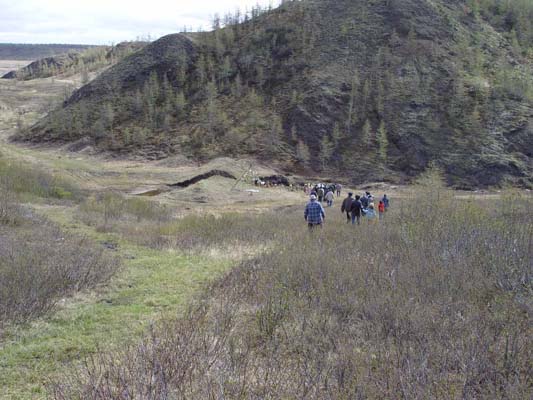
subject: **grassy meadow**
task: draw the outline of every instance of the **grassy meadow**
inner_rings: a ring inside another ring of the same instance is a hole
[[[0,378],[4,398],[30,399],[255,398],[319,399],[386,398],[527,398],[532,386],[532,239],[533,235],[532,198],[526,194],[512,191],[498,197],[458,197],[430,173],[395,199],[383,222],[347,225],[337,203],[328,213],[322,230],[309,233],[303,219],[304,194],[294,194],[284,207],[272,199],[271,207],[250,211],[255,200],[218,208],[211,205],[186,213],[171,201],[131,196],[117,190],[93,190],[68,174],[54,173],[12,161],[2,160],[0,210],[1,289]],[[215,179],[216,195],[222,195]]]
[[[142,230],[146,247],[162,249],[184,247],[201,253],[219,247],[229,252],[237,246],[250,249],[249,255],[203,291],[197,292],[182,314],[155,323],[137,345],[98,355],[80,371],[58,380],[50,387],[55,399],[190,398],[270,398],[274,399],[433,398],[442,399],[527,398],[531,392],[532,328],[532,232],[531,198],[516,193],[496,200],[458,200],[432,177],[413,189],[410,197],[397,202],[381,224],[364,222],[359,228],[346,225],[337,207],[329,212],[324,229],[310,233],[304,225],[300,207],[255,216],[232,214],[216,218],[192,217],[174,221],[157,221],[157,226]],[[138,242],[138,236],[119,223],[113,227],[124,238]]]

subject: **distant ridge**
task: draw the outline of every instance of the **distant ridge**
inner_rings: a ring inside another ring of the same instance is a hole
[[[82,51],[88,48],[97,46],[90,45],[68,44],[28,44],[6,43],[0,43],[0,59],[7,60],[36,60],[42,58],[51,57],[72,52]]]

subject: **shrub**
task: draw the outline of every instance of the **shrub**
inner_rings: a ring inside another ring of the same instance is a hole
[[[16,205],[13,194],[5,189],[0,185],[0,225],[14,225],[18,224],[21,219],[21,212],[20,207]]]
[[[323,230],[309,233],[302,223],[300,210],[250,219],[246,217],[225,220],[219,225],[211,219],[210,228],[224,233],[244,231],[258,244],[271,239],[276,245],[252,259],[247,259],[193,302],[185,315],[156,327],[138,347],[102,355],[88,366],[80,379],[64,380],[51,388],[55,399],[80,398],[103,399],[122,398],[125,392],[129,398],[299,398],[303,399],[346,398],[527,398],[533,383],[531,371],[531,315],[533,311],[532,253],[531,240],[533,223],[530,198],[506,199],[502,202],[459,201],[440,186],[430,194],[431,185],[424,179],[411,201],[397,201],[383,224],[364,224],[356,230],[344,223],[334,224],[329,219]],[[273,235],[269,227],[281,220],[278,230],[284,229],[287,234]],[[211,233],[204,242],[210,246],[223,233]],[[189,218],[186,227],[202,226],[202,219]],[[257,226],[266,227],[264,236],[256,235]]]
[[[0,186],[16,195],[30,195],[42,198],[47,198],[71,200],[77,200],[81,198],[81,191],[78,187],[68,180],[58,175],[55,175],[21,163],[0,159]]]
[[[81,220],[90,225],[104,227],[111,230],[111,225],[115,225],[120,222],[127,223],[138,223],[142,221],[156,221],[167,220],[171,218],[171,213],[168,208],[153,201],[137,197],[129,198],[117,192],[107,191],[96,196],[90,197],[78,207],[80,211],[79,216]]]
[[[45,220],[33,217],[21,220],[21,225],[15,229],[2,230],[0,225],[0,326],[7,322],[24,322],[46,313],[56,304],[57,300],[74,292],[89,288],[106,281],[114,274],[118,266],[118,260],[107,255],[98,245],[86,238],[64,233],[55,225]]]

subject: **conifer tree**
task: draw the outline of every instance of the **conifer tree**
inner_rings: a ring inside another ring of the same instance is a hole
[[[354,120],[356,115],[356,104],[358,89],[360,84],[358,76],[357,71],[354,71],[354,73],[351,84],[351,88],[349,104],[348,109],[348,117],[346,123],[346,128],[348,131],[353,124],[354,124]]]
[[[308,146],[301,140],[299,140],[296,147],[296,158],[299,163],[305,166],[307,166],[311,158],[310,152]]]
[[[187,102],[184,94],[183,91],[179,90],[176,95],[175,98],[174,105],[176,117],[179,120],[183,118],[185,114],[185,109]]]
[[[384,163],[387,163],[388,140],[386,127],[384,122],[383,119],[380,123],[378,130],[378,147],[380,160]]]
[[[371,146],[372,136],[372,128],[369,120],[367,119],[366,119],[362,129],[362,141],[364,145],[368,148],[372,147]]]
[[[320,143],[320,147],[319,160],[321,164],[322,170],[326,169],[328,163],[331,158],[332,155],[334,150],[334,147],[328,135],[324,135]]]

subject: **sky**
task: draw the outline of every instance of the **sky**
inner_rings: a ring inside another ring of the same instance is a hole
[[[156,39],[166,34],[182,31],[184,26],[191,30],[209,30],[211,18],[216,14],[223,15],[229,12],[249,10],[258,3],[263,6],[280,4],[278,0],[103,0],[0,0],[0,43],[58,43],[81,44],[115,44],[122,41],[148,37]]]

